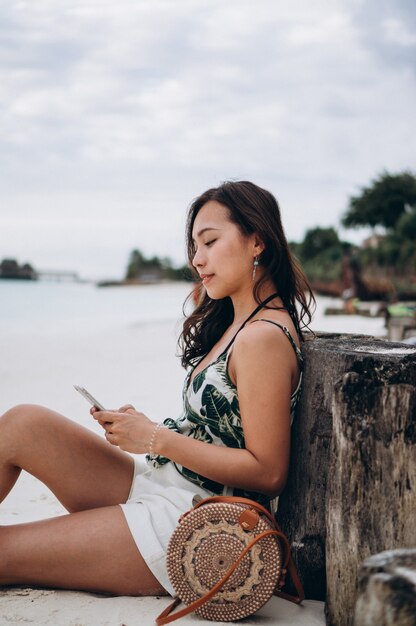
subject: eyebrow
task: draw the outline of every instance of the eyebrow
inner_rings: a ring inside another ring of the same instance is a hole
[[[206,227],[197,232],[196,236],[199,237],[207,231],[215,230],[216,231],[221,230],[218,228],[210,227]],[[193,243],[195,240],[193,237],[192,239]]]

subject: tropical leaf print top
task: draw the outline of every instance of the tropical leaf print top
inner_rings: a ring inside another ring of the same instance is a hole
[[[228,373],[228,362],[235,336],[223,353],[214,361],[207,365],[204,369],[197,373],[191,383],[191,377],[195,367],[189,372],[185,380],[183,395],[184,412],[178,420],[167,419],[163,422],[165,426],[182,434],[211,444],[236,448],[244,448],[245,444],[240,412],[237,390]],[[174,463],[177,470],[188,480],[215,494],[234,495],[248,497],[268,506],[270,500],[267,495],[235,489],[230,489],[187,468]],[[280,328],[288,338],[296,354],[301,371],[300,379],[297,388],[291,397],[291,422],[300,395],[301,389],[303,358],[300,350],[286,327],[271,320],[265,319],[253,320],[271,323]],[[146,460],[155,469],[171,461],[167,458],[159,455],[153,456],[147,455]]]

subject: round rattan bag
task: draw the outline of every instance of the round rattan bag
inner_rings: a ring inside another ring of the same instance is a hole
[[[237,502],[228,502],[226,498],[214,498],[204,501],[182,517],[170,540],[167,555],[167,569],[170,581],[177,595],[184,604],[189,605],[208,594],[212,589],[230,570],[248,546],[259,534],[276,530],[267,512],[258,505],[254,508],[250,505],[250,501],[242,498]],[[254,613],[270,599],[281,577],[283,557],[281,544],[274,535],[270,534],[258,540],[247,552],[229,577],[211,599],[195,609],[196,613],[208,620],[223,621],[232,621],[243,618]]]

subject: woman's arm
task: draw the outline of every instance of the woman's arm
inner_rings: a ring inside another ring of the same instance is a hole
[[[241,331],[236,339],[230,359],[230,372],[237,386],[241,417],[245,440],[245,449],[217,446],[186,437],[167,428],[159,429],[153,447],[154,453],[160,454],[193,471],[219,483],[264,493],[273,497],[281,492],[286,482],[289,460],[290,438],[290,402],[291,390],[299,374],[296,358],[292,347],[284,334],[269,324],[253,324]],[[124,413],[101,412],[96,414],[101,424],[108,420],[109,425],[105,426],[108,440],[126,451],[138,453],[146,452],[155,426],[146,416],[129,408]]]

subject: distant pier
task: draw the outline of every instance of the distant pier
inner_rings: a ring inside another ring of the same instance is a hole
[[[15,258],[5,258],[0,263],[0,279],[23,280],[31,280],[31,281],[40,279],[59,282],[63,281],[72,282],[83,282],[78,273],[74,271],[62,270],[36,270],[30,263],[20,264]]]
[[[70,271],[48,270],[40,270],[36,272],[38,278],[42,280],[46,280],[59,282],[66,281],[77,282],[81,282],[81,278],[77,272]]]

